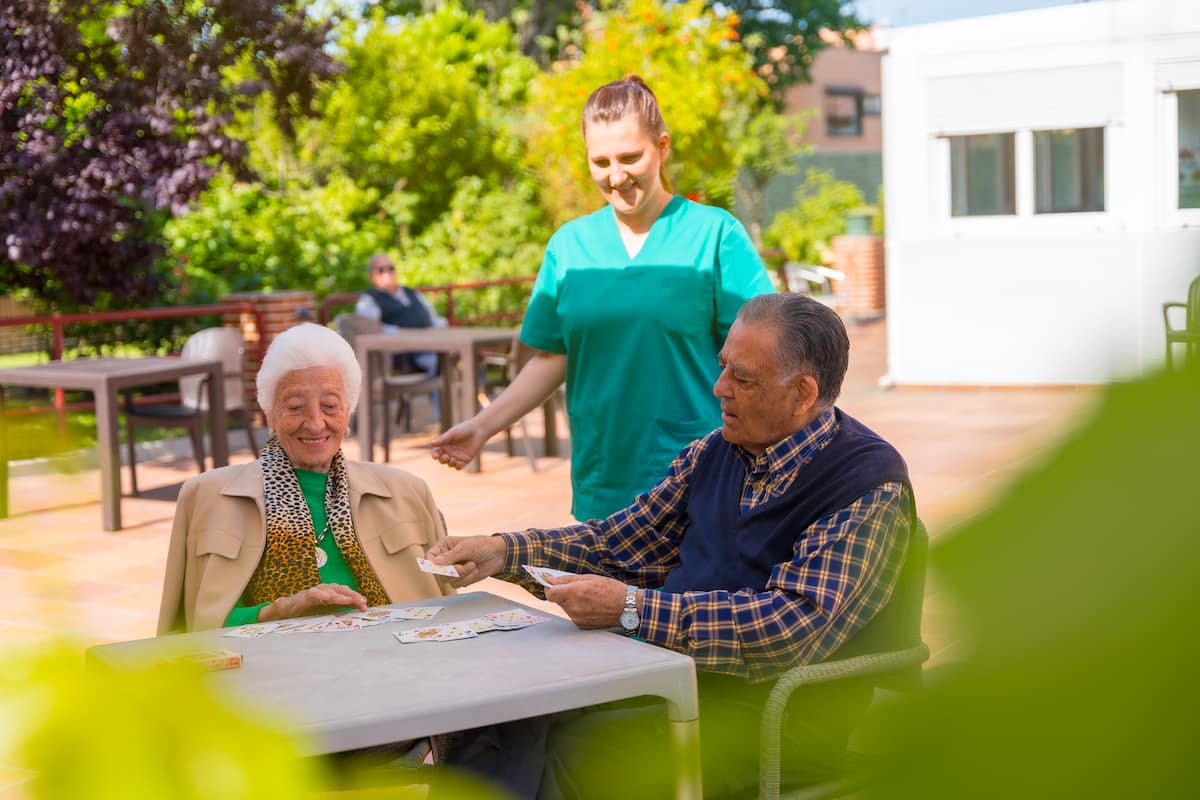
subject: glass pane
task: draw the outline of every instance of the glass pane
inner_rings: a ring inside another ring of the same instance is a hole
[[[860,107],[861,97],[853,94],[838,94],[826,92],[824,105],[827,130],[829,136],[856,136],[861,134]]]
[[[1178,171],[1179,177],[1178,208],[1200,208],[1200,90],[1177,91],[1178,125]]]
[[[1036,213],[1050,213],[1096,211],[1104,211],[1103,174],[1104,170],[1103,147],[1103,127],[1034,132],[1036,201],[1035,206]]]
[[[1014,133],[955,137],[951,137],[951,207],[953,216],[1015,214]]]

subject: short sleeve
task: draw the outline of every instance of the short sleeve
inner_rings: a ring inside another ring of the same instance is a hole
[[[561,283],[552,239],[547,249],[535,283],[530,301],[525,314],[520,338],[522,342],[531,347],[552,353],[565,354],[566,345],[558,310],[558,301]]]
[[[723,231],[718,251],[717,278],[715,285],[716,296],[715,300],[718,341],[723,341],[745,301],[760,294],[773,293],[775,289],[767,273],[764,265],[743,225],[731,216]]]

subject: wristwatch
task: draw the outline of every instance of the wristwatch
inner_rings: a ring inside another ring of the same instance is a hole
[[[619,618],[620,624],[625,634],[632,635],[637,631],[640,625],[640,620],[636,603],[637,586],[632,585],[627,585],[624,609],[621,613]]]

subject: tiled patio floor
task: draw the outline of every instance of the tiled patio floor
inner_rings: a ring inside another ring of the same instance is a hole
[[[166,456],[139,466],[139,482],[150,492],[121,502],[127,528],[110,534],[101,530],[98,471],[86,469],[72,474],[22,471],[10,479],[11,517],[0,521],[0,648],[18,647],[56,635],[70,635],[87,644],[153,636],[166,550],[177,486],[196,471],[191,458]],[[934,539],[976,509],[1009,480],[1039,458],[1086,413],[1097,393],[1091,390],[1051,389],[990,390],[880,389],[876,383],[885,370],[885,325],[878,322],[853,326],[851,368],[840,405],[893,442],[908,461],[920,508]],[[430,460],[427,445],[432,433],[399,437],[393,445],[394,463],[423,477],[430,485],[454,534],[471,534],[569,522],[569,467],[566,459],[539,459],[536,474],[523,457],[507,458],[499,436],[484,455],[484,471],[475,475],[451,471]],[[950,610],[933,581],[929,588],[925,633],[938,660],[953,656],[954,640]],[[536,604],[524,590],[490,580],[483,588]],[[234,462],[251,459],[240,433],[231,438]],[[358,457],[357,442],[346,441],[347,457]]]

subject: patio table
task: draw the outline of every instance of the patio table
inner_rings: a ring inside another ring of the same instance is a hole
[[[437,352],[455,357],[462,373],[454,391],[456,396],[450,406],[451,420],[442,420],[444,428],[472,417],[477,409],[478,380],[480,359],[485,348],[510,348],[517,332],[515,328],[497,327],[431,327],[427,328],[402,328],[393,333],[361,334],[355,337],[355,351],[363,372],[364,390],[360,395],[358,406],[358,431],[361,459],[373,461],[373,406],[371,392],[364,389],[373,385],[372,361],[387,363],[385,359],[371,359],[371,353],[418,352]],[[553,405],[548,401],[544,406],[545,455],[557,456],[557,427]],[[479,471],[479,459],[475,458],[467,467],[469,472]]]
[[[482,591],[465,593],[395,606],[437,605],[444,608],[431,620],[391,623],[353,631],[271,634],[258,638],[228,638],[213,630],[103,645],[89,649],[89,662],[115,668],[131,668],[178,654],[218,647],[242,653],[242,667],[209,674],[208,678],[237,701],[269,713],[289,729],[306,737],[302,745],[312,754],[339,752],[558,712],[638,696],[664,697],[678,759],[677,796],[700,798],[699,714],[694,663],[690,657],[609,631],[581,629],[560,616],[516,631],[492,631],[467,640],[400,644],[392,633],[407,628],[467,620],[516,606],[512,601]]]
[[[64,361],[54,361],[30,366],[0,369],[0,518],[8,517],[8,459],[6,434],[4,430],[4,386],[90,391],[94,396],[98,434],[103,529],[109,531],[121,530],[120,498],[121,494],[118,424],[119,394],[122,390],[172,381],[184,376],[200,374],[207,376],[210,446],[214,467],[229,464],[222,362],[218,360],[196,360],[170,356],[151,356],[138,358],[83,358]]]

